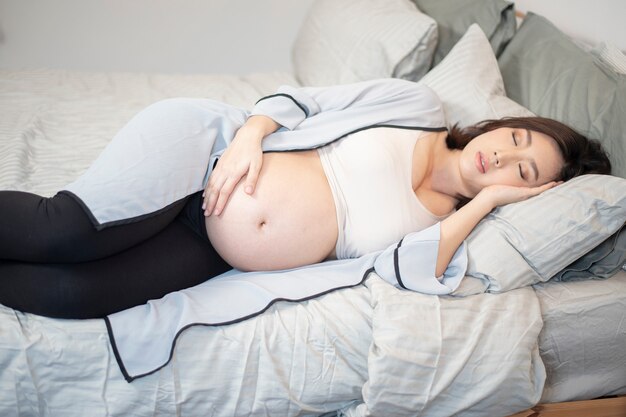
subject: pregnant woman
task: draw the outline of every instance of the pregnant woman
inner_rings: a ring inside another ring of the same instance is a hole
[[[496,206],[530,198],[574,176],[586,173],[610,173],[610,162],[598,143],[555,121],[541,118],[518,118],[487,121],[468,128],[447,130],[440,99],[427,87],[403,80],[388,79],[324,88],[281,88],[277,94],[262,98],[250,113],[209,99],[172,99],[158,102],[136,115],[117,135],[85,173],[50,199],[18,191],[0,191],[0,303],[16,309],[54,317],[77,318],[100,317],[202,282],[233,268],[248,271],[288,269],[333,259],[353,258],[394,245],[407,234],[439,224],[440,233],[432,261],[436,277],[441,277],[464,240],[480,220]]]

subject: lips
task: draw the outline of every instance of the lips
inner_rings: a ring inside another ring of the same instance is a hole
[[[489,162],[484,156],[481,152],[477,152],[475,158],[475,164],[478,171],[484,174],[488,169],[489,165]]]

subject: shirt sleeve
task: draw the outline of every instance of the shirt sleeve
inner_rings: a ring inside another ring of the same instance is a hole
[[[354,108],[393,103],[401,103],[405,102],[410,104],[421,103],[425,106],[440,106],[440,100],[430,88],[422,84],[400,79],[387,78],[327,87],[303,87],[281,86],[276,93],[262,98],[257,102],[252,110],[250,115],[266,115],[287,129],[293,130],[304,120],[322,112],[343,110],[349,107]]]
[[[426,229],[406,235],[398,244],[390,246],[377,257],[374,264],[375,271],[380,277],[398,287],[423,293],[441,295],[451,293],[458,287],[466,272],[468,259],[467,254],[466,243],[464,242],[459,246],[442,277],[436,277],[435,273],[440,237],[440,222]]]

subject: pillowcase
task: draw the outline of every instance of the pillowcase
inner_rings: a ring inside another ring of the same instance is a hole
[[[300,84],[310,86],[319,86],[350,83],[372,79],[393,77],[397,78],[420,79],[430,68],[437,41],[436,21],[420,12],[410,0],[317,0],[312,6],[299,31],[292,50],[292,56],[295,74]]]
[[[488,292],[501,292],[548,280],[564,268],[600,244],[621,228],[626,221],[626,179],[608,175],[582,175],[526,201],[499,207],[483,219],[467,238],[468,268],[466,275],[486,281]]]
[[[442,102],[449,127],[457,123],[462,127],[474,124],[486,119],[496,119],[508,116],[533,116],[531,112],[510,99],[505,94],[504,85],[497,62],[489,41],[479,25],[473,24],[439,65],[434,68],[417,83],[425,83],[436,92]]]
[[[499,55],[506,45],[515,34],[516,26],[516,21],[513,2],[501,0],[413,0],[421,11],[430,16],[437,22],[438,28],[439,41],[434,56],[433,65],[439,64],[467,30],[471,24],[476,23],[480,26],[488,38],[495,53]]]
[[[626,108],[626,75],[619,73],[599,57],[582,49],[567,36],[546,19],[536,14],[528,13],[516,34],[499,58],[499,62],[508,96],[538,115],[558,120],[591,137],[599,139],[609,154],[613,169],[612,174],[626,178],[626,118],[623,113]]]

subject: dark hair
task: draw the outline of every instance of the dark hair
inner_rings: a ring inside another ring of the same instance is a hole
[[[457,124],[451,128],[446,139],[446,144],[449,149],[462,149],[474,138],[484,133],[503,127],[527,129],[545,134],[553,138],[556,142],[565,162],[556,180],[565,181],[582,174],[611,174],[611,165],[608,156],[599,141],[588,138],[566,125],[556,120],[540,117],[510,117],[496,120],[486,120],[475,125],[460,129]]]

